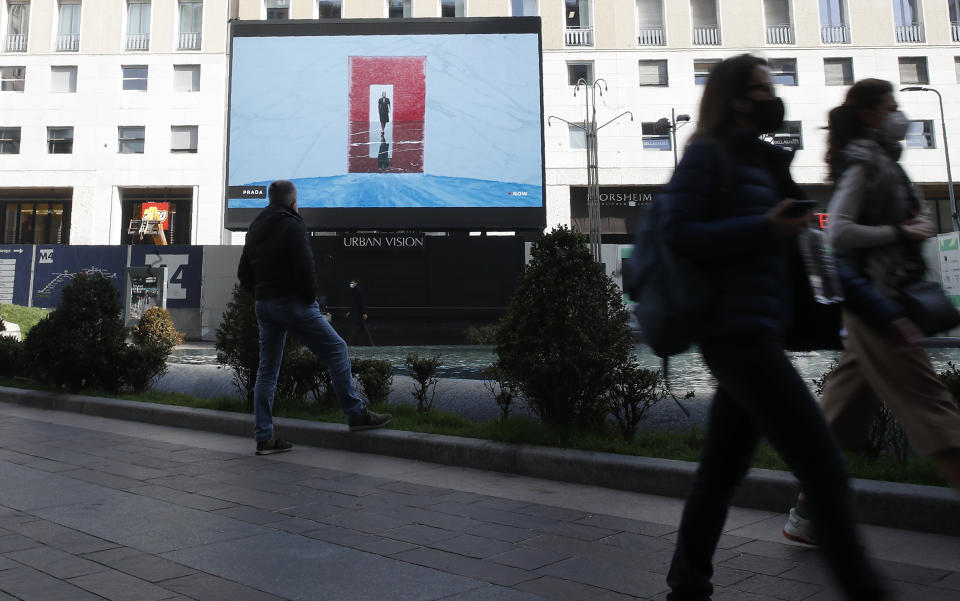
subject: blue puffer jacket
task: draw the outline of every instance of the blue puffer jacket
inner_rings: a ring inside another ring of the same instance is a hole
[[[667,244],[678,254],[689,258],[714,280],[718,290],[715,312],[706,325],[702,338],[770,335],[781,339],[791,318],[793,297],[788,269],[788,246],[793,240],[779,240],[774,237],[765,217],[766,212],[786,197],[799,198],[800,191],[790,178],[788,168],[792,153],[760,140],[753,134],[745,131],[738,134],[729,146],[720,147],[712,143],[694,142],[687,149],[669,184],[669,205],[663,213],[661,225]]]

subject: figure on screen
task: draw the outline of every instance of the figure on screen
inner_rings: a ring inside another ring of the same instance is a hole
[[[391,100],[387,97],[387,93],[383,92],[380,99],[377,101],[382,134],[385,130],[385,126],[390,120],[390,116]]]
[[[383,133],[381,136],[381,140],[378,152],[378,167],[380,172],[384,172],[388,170],[390,165],[389,152],[389,145],[386,141]]]

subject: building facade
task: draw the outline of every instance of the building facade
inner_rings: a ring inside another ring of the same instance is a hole
[[[65,0],[0,0],[0,226],[4,243],[120,244],[130,242],[129,221],[140,217],[147,203],[158,203],[169,211],[169,241],[194,244],[240,243],[244,234],[223,229],[223,196],[229,20],[541,16],[542,22],[547,224],[586,227],[586,154],[582,132],[564,122],[582,122],[586,118],[585,90],[574,91],[579,79],[595,84],[598,125],[625,111],[632,113],[600,129],[598,154],[602,227],[609,242],[626,240],[640,204],[668,180],[676,158],[696,124],[701,87],[713,63],[743,51],[767,58],[787,108],[786,124],[771,140],[797,150],[793,174],[816,198],[827,198],[824,161],[826,115],[854,80],[872,76],[889,80],[897,87],[928,87],[938,91],[948,109],[960,100],[960,0],[662,0]],[[936,207],[941,230],[950,230],[944,145],[951,137],[960,145],[960,120],[948,113],[944,140],[937,94],[927,91],[898,92],[899,103],[912,122],[903,165]]]

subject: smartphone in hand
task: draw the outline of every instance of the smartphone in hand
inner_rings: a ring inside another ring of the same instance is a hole
[[[811,200],[794,200],[792,204],[784,211],[783,215],[789,217],[801,217],[811,212],[817,205],[817,201]]]

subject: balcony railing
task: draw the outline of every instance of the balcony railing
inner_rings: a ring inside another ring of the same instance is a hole
[[[149,51],[150,37],[149,33],[141,33],[139,34],[128,34],[126,40],[126,50],[131,51]]]
[[[952,42],[960,42],[960,22],[952,22],[951,24]]]
[[[925,42],[924,29],[923,24],[913,24],[909,25],[895,26],[895,31],[896,41],[899,43],[920,43]]]
[[[80,34],[78,33],[73,33],[69,34],[60,34],[56,36],[56,51],[72,51],[74,52],[79,50]]]
[[[665,44],[663,27],[647,27],[638,29],[638,46],[661,46]]]
[[[178,49],[183,50],[199,50],[201,47],[201,32],[181,32],[179,35],[179,40]]]
[[[768,26],[766,30],[766,43],[772,45],[790,45],[795,43],[793,24],[780,24]]]
[[[3,47],[4,51],[9,52],[27,52],[27,44],[28,38],[26,34],[7,34],[5,37]]]
[[[720,36],[720,30],[718,25],[710,25],[706,26],[694,26],[693,31],[693,44],[697,46],[717,45],[721,45]]]
[[[821,27],[821,39],[823,44],[850,44],[849,26],[845,25],[825,25]]]
[[[565,28],[565,46],[593,46],[593,27],[568,27]]]

